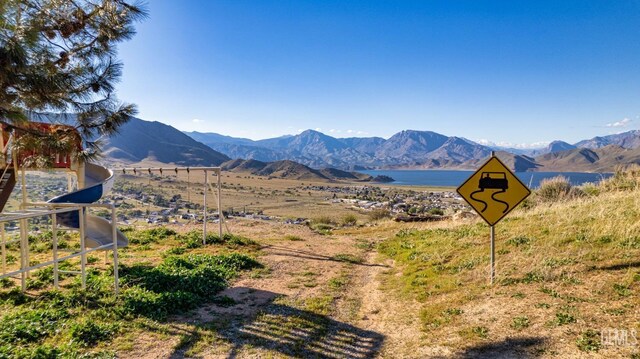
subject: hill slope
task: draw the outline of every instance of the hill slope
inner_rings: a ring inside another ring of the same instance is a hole
[[[397,312],[389,312],[390,304],[383,305],[377,318],[394,318],[411,309],[411,303],[417,303],[413,313],[404,319],[405,323],[414,323],[406,318],[418,318],[421,336],[428,335],[429,340],[408,341],[409,333],[404,333],[395,355],[412,357],[412,353],[433,353],[422,357],[489,358],[531,358],[541,356],[569,358],[635,358],[638,354],[637,340],[629,338],[633,345],[605,345],[615,335],[607,331],[609,327],[638,333],[638,323],[640,284],[640,228],[634,215],[640,211],[640,178],[623,176],[598,187],[598,194],[574,199],[554,196],[553,203],[529,199],[527,209],[517,209],[499,226],[497,250],[496,284],[488,285],[489,247],[487,240],[489,229],[481,220],[455,222],[412,229],[399,228],[377,247],[392,268],[382,278],[383,288],[404,303]]]
[[[632,149],[623,148],[616,145],[608,145],[603,147],[594,149],[580,148],[548,154],[536,157],[536,161],[540,166],[540,171],[566,171],[567,169],[578,172],[613,172],[620,166],[624,167],[635,164],[640,164],[640,148]]]
[[[144,121],[137,118],[133,118],[121,127],[118,134],[105,140],[103,147],[104,155],[114,160],[131,163],[149,159],[165,163],[172,163],[183,166],[217,166],[230,158],[195,140],[174,128],[159,122]]]
[[[337,180],[360,181],[368,181],[373,180],[371,176],[361,173],[344,171],[333,168],[326,168],[317,170],[296,162],[288,160],[269,162],[264,162],[253,160],[245,160],[238,159],[224,162],[221,166],[223,170],[231,172],[243,173],[247,172],[259,176],[281,178],[285,179],[330,181]]]

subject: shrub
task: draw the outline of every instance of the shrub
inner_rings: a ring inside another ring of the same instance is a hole
[[[569,181],[566,177],[562,176],[558,176],[551,178],[542,180],[539,188],[536,193],[538,198],[543,201],[556,201],[568,197],[571,191],[572,187]]]
[[[613,284],[613,288],[614,290],[619,296],[623,297],[630,296],[632,293],[629,286],[624,285],[615,283],[617,284]]]
[[[438,208],[432,208],[428,210],[428,212],[429,214],[434,215],[442,216],[444,215],[444,211],[442,209]]]
[[[332,218],[328,216],[322,216],[315,218],[312,222],[315,224],[321,224],[330,225],[334,224],[334,222]]]
[[[602,181],[600,187],[605,190],[612,191],[621,191],[637,189],[639,187],[640,177],[640,166],[635,165],[630,167],[624,168],[619,168],[615,170],[614,175],[609,178]]]
[[[357,217],[353,214],[348,214],[343,217],[341,222],[343,226],[353,226],[357,224]]]
[[[6,263],[9,264],[15,264],[17,261],[17,257],[11,254],[7,254],[6,257]]]
[[[385,219],[389,217],[390,215],[388,210],[384,209],[373,209],[368,215],[370,220],[375,221]]]
[[[599,195],[600,191],[600,190],[599,186],[593,183],[589,182],[588,183],[584,183],[578,188],[586,195],[591,196],[595,196]]]
[[[325,234],[330,234],[332,229],[334,229],[333,225],[321,223],[315,223],[310,226],[311,229],[320,234],[327,235]]]
[[[199,248],[203,246],[202,239],[202,233],[198,231],[190,231],[190,232],[178,236],[178,240],[188,249],[192,249]]]
[[[245,237],[240,236],[227,233],[223,234],[222,239],[216,234],[209,233],[206,237],[206,245],[215,244],[225,244],[237,246],[252,245],[258,244],[254,241]],[[195,230],[178,236],[178,240],[185,245],[187,249],[199,248],[203,246],[202,239],[202,232]]]

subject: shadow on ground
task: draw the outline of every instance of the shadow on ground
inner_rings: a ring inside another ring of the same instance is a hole
[[[361,266],[378,267],[383,267],[388,268],[389,266],[380,264],[376,264],[366,263],[360,261],[350,260],[342,258],[331,257],[322,255],[312,252],[293,249],[285,247],[271,245],[267,245],[260,248],[261,249],[270,249],[269,255],[284,256],[307,259],[322,261],[345,262]]]
[[[356,327],[313,312],[278,303],[279,294],[250,288],[233,288],[233,293],[249,293],[250,298],[261,298],[254,302],[250,299],[236,305],[227,307],[206,307],[207,314],[194,318],[197,323],[187,335],[190,336],[181,347],[175,350],[170,358],[183,358],[190,349],[204,337],[213,338],[211,343],[206,343],[207,347],[215,348],[226,347],[226,358],[241,358],[248,353],[255,353],[256,349],[265,349],[274,354],[278,353],[297,358],[374,358],[381,348],[384,340],[383,335]]]
[[[600,267],[595,267],[591,269],[593,270],[607,270],[609,271],[624,270],[632,268],[639,268],[640,266],[640,261],[637,261],[633,262],[628,262],[609,265]]]
[[[545,339],[541,337],[521,337],[519,338],[507,338],[503,341],[479,344],[466,349],[465,351],[456,357],[465,359],[478,358],[537,358],[542,354],[539,351],[545,342]]]

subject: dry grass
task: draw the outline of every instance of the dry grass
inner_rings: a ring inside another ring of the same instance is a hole
[[[600,332],[609,328],[640,332],[638,293],[640,289],[640,191],[637,177],[620,173],[600,186],[599,195],[577,198],[566,196],[560,201],[540,203],[527,210],[516,211],[496,226],[497,285],[488,285],[489,261],[489,229],[482,223],[441,226],[423,230],[402,230],[380,246],[380,251],[399,263],[398,271],[387,275],[384,282],[387,289],[407,300],[414,298],[424,303],[421,314],[423,328],[436,345],[446,345],[459,352],[498,356],[511,351],[527,355],[553,355],[581,357],[584,350],[593,350],[606,357],[629,355],[638,350],[638,346],[592,346],[583,344],[591,332]],[[519,343],[508,338],[523,337],[533,339]]]

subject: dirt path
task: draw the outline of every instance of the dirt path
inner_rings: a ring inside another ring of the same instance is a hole
[[[359,267],[353,288],[354,293],[362,298],[362,304],[357,325],[362,328],[380,333],[385,336],[385,342],[377,357],[384,358],[423,358],[444,357],[451,356],[449,348],[431,346],[428,339],[420,329],[419,311],[418,304],[402,300],[382,290],[380,281],[383,276],[394,264],[390,259],[383,262],[388,268],[382,267]],[[378,257],[374,251],[367,254],[367,262],[374,263]]]
[[[383,239],[386,232],[375,229],[375,239],[367,236],[374,231],[354,229],[323,236],[306,227],[266,222],[237,221],[229,225],[233,233],[256,239],[260,242],[259,260],[265,267],[233,283],[231,287],[220,293],[229,305],[213,304],[202,308],[188,317],[174,319],[170,325],[171,330],[155,340],[144,338],[137,339],[133,351],[123,353],[122,357],[151,358],[161,357],[168,358],[194,357],[215,358],[313,357],[326,358],[421,358],[449,354],[444,348],[430,348],[420,329],[417,306],[386,293],[381,288],[381,280],[394,264],[390,261],[379,263],[373,244]]]

